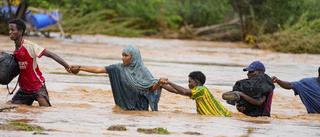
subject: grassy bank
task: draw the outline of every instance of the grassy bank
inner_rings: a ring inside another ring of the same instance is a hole
[[[280,52],[297,53],[305,53],[320,54],[318,43],[319,43],[319,24],[320,15],[319,10],[320,0],[293,0],[285,1],[263,0],[258,1],[254,0],[239,1],[231,0],[144,0],[75,0],[60,0],[56,1],[46,0],[20,0],[23,1],[28,1],[29,8],[34,8],[33,14],[39,12],[47,12],[58,9],[62,16],[61,21],[61,25],[68,37],[74,34],[99,34],[126,37],[140,37],[173,38],[202,40],[223,41],[250,41],[247,43],[254,43],[252,47]],[[0,9],[0,33],[7,35],[8,31],[7,25],[8,20],[4,20],[6,16]],[[57,24],[37,31],[60,31]],[[240,20],[231,26],[221,27],[233,20]],[[2,1],[1,5],[3,6],[7,3]],[[200,33],[196,30],[205,30]]]
[[[307,21],[307,14],[300,18],[299,22],[298,22],[294,25],[284,30],[280,30],[280,31],[272,34],[268,34],[260,36],[257,40],[257,43],[252,46],[258,48],[263,49],[268,49],[273,51],[289,53],[303,53],[320,54],[320,19],[315,19],[311,21]]]

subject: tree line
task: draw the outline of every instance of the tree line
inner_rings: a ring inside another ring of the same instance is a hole
[[[293,30],[298,31],[295,27],[300,24],[300,30],[305,27],[314,28],[310,34],[314,34],[319,31],[320,5],[320,0],[225,0],[93,0],[21,0],[28,3],[28,7],[32,7],[42,9],[59,9],[62,14],[62,26],[67,33],[74,34],[101,34],[130,37],[152,36],[161,37],[174,37],[174,34],[181,33],[182,28],[187,28],[191,31],[197,28],[231,22],[235,19],[239,19],[239,26],[237,30],[226,34],[231,35],[236,35],[229,41],[244,41],[247,36],[251,36],[251,46],[258,48],[272,48],[275,46],[266,46],[266,44],[278,41],[280,33],[285,36],[292,34]],[[12,2],[16,0],[2,0],[2,5],[8,2]],[[294,52],[291,47],[291,51],[282,50],[282,52]],[[298,53],[308,51],[308,50],[296,52]],[[192,35],[188,37],[183,38],[193,38]],[[183,31],[184,34],[189,31]],[[289,44],[284,42],[280,44]],[[310,44],[310,41],[304,44]],[[295,51],[301,47],[294,49]],[[291,30],[291,33],[286,32]],[[219,39],[222,40],[229,40],[227,39]],[[213,40],[219,40],[218,38]]]

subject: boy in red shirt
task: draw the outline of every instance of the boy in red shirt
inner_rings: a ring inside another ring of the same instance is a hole
[[[18,19],[10,20],[9,27],[9,35],[10,39],[14,41],[16,45],[15,44],[15,49],[13,53],[15,56],[18,62],[20,70],[20,74],[19,83],[20,88],[14,96],[11,103],[18,104],[32,105],[34,100],[38,101],[40,106],[51,106],[48,93],[46,89],[45,83],[45,79],[42,75],[41,71],[40,71],[36,60],[44,55],[53,59],[60,64],[65,67],[65,69],[69,72],[69,66],[62,58],[46,49],[41,47],[34,43],[23,38],[25,32],[26,26],[23,20]]]

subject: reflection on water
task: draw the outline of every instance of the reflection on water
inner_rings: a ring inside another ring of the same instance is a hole
[[[238,136],[247,135],[249,131],[251,136],[320,136],[320,114],[308,114],[299,97],[293,95],[293,90],[285,90],[276,85],[272,106],[271,117],[248,117],[237,111],[234,106],[228,105],[221,97],[222,93],[231,90],[235,81],[246,78],[246,73],[241,70],[255,60],[261,60],[265,65],[269,76],[275,75],[284,80],[293,81],[306,77],[312,77],[317,76],[317,70],[320,64],[319,55],[300,54],[302,55],[275,53],[266,51],[238,48],[243,46],[236,43],[231,43],[151,39],[129,38],[109,37],[98,35],[96,36],[76,36],[72,39],[65,40],[36,38],[28,38],[31,40],[58,54],[70,64],[90,65],[103,67],[112,64],[121,62],[121,51],[127,45],[134,45],[139,47],[145,64],[151,72],[155,78],[165,77],[187,88],[187,77],[190,72],[196,70],[201,70],[207,77],[206,85],[213,94],[231,113],[232,117],[228,118],[217,116],[209,116],[197,115],[195,102],[186,97],[163,91],[160,101],[158,112],[144,111],[125,111],[115,106],[109,80],[107,74],[93,74],[82,72],[76,76],[69,74],[57,63],[51,59],[44,57],[38,60],[40,68],[45,78],[52,106],[51,108],[38,107],[37,101],[31,106],[18,105],[18,108],[0,113],[0,124],[15,121],[39,125],[50,130],[44,131],[52,136],[149,136],[145,134],[137,132],[137,128],[151,128],[162,127],[168,130],[171,134],[166,136]],[[0,89],[0,107],[17,106],[6,102],[13,97],[7,97],[7,89],[3,85]],[[6,36],[0,36],[2,50],[12,52],[14,43]],[[35,136],[30,132],[17,132],[1,130],[1,136]],[[114,125],[124,125],[128,131],[111,131],[106,129]],[[17,81],[17,77],[9,85],[11,91]]]

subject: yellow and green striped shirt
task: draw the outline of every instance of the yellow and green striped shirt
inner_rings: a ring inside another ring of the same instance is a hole
[[[190,98],[196,101],[197,110],[198,114],[205,115],[219,115],[227,117],[229,117],[231,116],[228,110],[221,105],[221,104],[212,94],[205,86],[198,86],[191,89],[190,89],[192,92],[192,96],[191,94]]]

